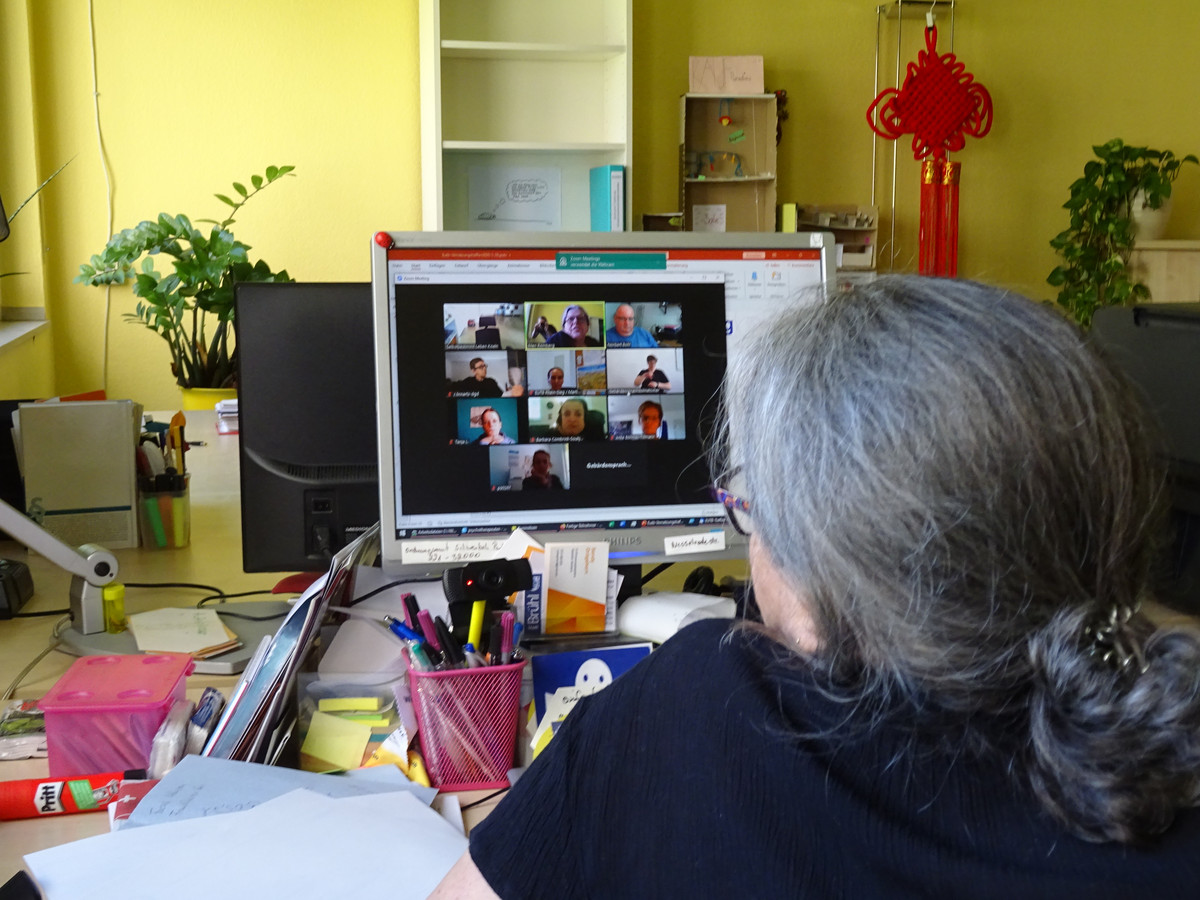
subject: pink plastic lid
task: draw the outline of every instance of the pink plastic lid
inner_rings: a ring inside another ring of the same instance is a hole
[[[109,711],[154,705],[168,700],[181,680],[194,670],[194,660],[185,654],[84,656],[78,659],[38,703],[43,712]]]

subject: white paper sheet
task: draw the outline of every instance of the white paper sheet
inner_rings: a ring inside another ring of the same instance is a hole
[[[243,897],[356,897],[425,898],[467,847],[466,838],[413,795],[403,792],[334,799],[299,789],[248,810],[114,832],[26,855],[24,859],[48,900],[109,900],[200,900],[220,896]],[[393,864],[399,855],[409,862],[402,867]]]

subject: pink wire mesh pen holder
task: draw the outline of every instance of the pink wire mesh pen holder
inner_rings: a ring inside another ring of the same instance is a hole
[[[525,660],[510,664],[439,671],[418,671],[409,666],[410,687],[426,769],[433,785],[444,791],[502,788],[509,785],[507,774],[513,765],[518,727],[521,683]]]

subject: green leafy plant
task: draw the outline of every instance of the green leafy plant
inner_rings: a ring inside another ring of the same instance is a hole
[[[236,328],[234,306],[234,286],[243,282],[290,282],[286,269],[275,272],[263,261],[251,262],[248,252],[251,247],[235,239],[229,230],[242,206],[266,187],[293,172],[294,166],[269,166],[263,175],[252,175],[249,189],[241,183],[232,184],[238,200],[220,193],[213,196],[231,208],[225,220],[197,219],[213,226],[207,234],[199,229],[185,216],[164,214],[113,235],[102,252],[81,266],[75,281],[95,286],[132,283],[133,292],[139,299],[134,312],[125,315],[125,320],[142,325],[164,338],[170,347],[172,372],[181,387],[232,387],[236,380]],[[155,270],[154,257],[161,254],[171,257],[174,272],[164,275]],[[134,267],[141,260],[140,272]]]
[[[1092,148],[1096,158],[1086,162],[1083,175],[1070,186],[1070,197],[1063,207],[1070,212],[1070,226],[1049,242],[1063,260],[1046,278],[1049,284],[1060,289],[1056,300],[1084,327],[1089,326],[1095,310],[1103,306],[1127,304],[1148,298],[1149,288],[1131,278],[1128,265],[1134,242],[1132,215],[1135,201],[1156,210],[1171,196],[1172,186],[1183,164],[1199,162],[1193,154],[1178,159],[1172,152],[1125,145],[1119,138]]]

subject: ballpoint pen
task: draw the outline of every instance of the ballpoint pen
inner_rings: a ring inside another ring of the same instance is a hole
[[[389,616],[385,616],[384,621],[390,630],[404,641],[409,650],[414,668],[423,671],[434,669],[435,665],[427,653],[424,646],[425,642],[420,635],[399,620]]]
[[[440,651],[443,649],[441,645],[432,614],[427,610],[419,610],[418,617],[419,630],[430,645],[436,650]]]
[[[501,645],[502,635],[500,627],[493,627],[489,633],[489,645],[487,657],[488,665],[499,665],[501,661]]]
[[[481,654],[475,650],[475,646],[469,642],[463,646],[463,651],[467,668],[478,668],[487,665]]]
[[[420,608],[414,594],[410,593],[404,593],[401,599],[405,612],[405,623],[414,630],[420,632],[422,631],[419,621],[419,616]]]
[[[462,666],[465,660],[462,649],[454,639],[447,624],[439,617],[434,617],[434,623],[445,662],[449,668],[456,668]]]
[[[512,659],[513,643],[513,633],[515,622],[515,614],[510,611],[506,611],[501,614],[500,620],[501,632],[501,664],[506,664],[511,663]]]

